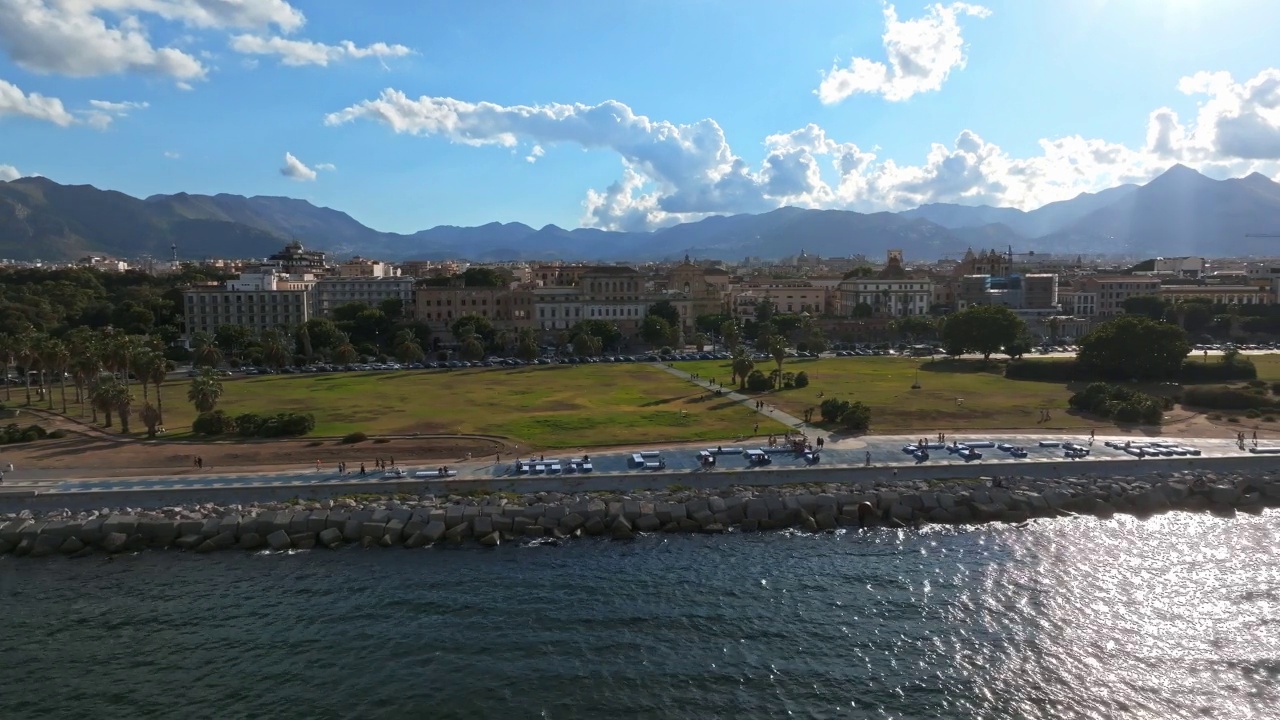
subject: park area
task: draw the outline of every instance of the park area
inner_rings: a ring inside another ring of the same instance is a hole
[[[229,414],[293,412],[312,413],[317,421],[312,436],[340,436],[359,431],[369,435],[472,434],[503,436],[532,447],[551,448],[725,439],[750,434],[758,421],[762,433],[786,430],[731,401],[707,397],[707,393],[659,368],[646,365],[598,365],[440,371],[405,371],[266,376],[226,379],[218,408]],[[189,381],[176,379],[165,384],[165,423],[170,438],[188,433],[196,412],[185,397]]]

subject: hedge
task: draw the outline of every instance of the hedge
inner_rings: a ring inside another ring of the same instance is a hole
[[[1222,386],[1188,388],[1183,392],[1182,401],[1185,405],[1214,410],[1236,410],[1280,408],[1280,404],[1263,395],[1247,390]]]
[[[274,415],[261,415],[254,413],[244,413],[234,418],[219,410],[213,412],[200,414],[193,422],[192,429],[195,434],[211,436],[237,434],[242,437],[268,438],[305,435],[314,429],[315,421],[313,415],[297,413],[278,413]]]
[[[1008,362],[1004,376],[1009,379],[1060,383],[1108,380],[1086,370],[1075,360],[1064,360],[1060,361],[1027,359]],[[1248,359],[1238,359],[1231,363],[1216,362],[1208,363],[1189,359],[1184,361],[1176,381],[1182,384],[1201,384],[1206,383],[1253,380],[1257,378],[1257,369]]]
[[[1160,424],[1164,411],[1173,405],[1170,399],[1155,397],[1123,386],[1098,382],[1094,382],[1081,391],[1071,396],[1068,404],[1073,408],[1124,423]]]

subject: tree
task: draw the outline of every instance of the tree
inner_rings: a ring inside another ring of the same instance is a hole
[[[645,342],[651,346],[669,344],[672,333],[672,326],[661,315],[651,314],[645,317],[641,324],[640,335]]]
[[[11,384],[9,381],[9,372],[14,364],[14,351],[15,345],[13,336],[6,333],[0,333],[0,368],[2,366],[3,374],[0,378],[4,383],[5,389],[5,397],[6,401],[11,401]]]
[[[214,338],[208,332],[197,332],[192,336],[193,358],[193,365],[199,367],[215,368],[223,362],[223,355]]]
[[[1156,321],[1163,320],[1170,305],[1165,300],[1156,295],[1139,295],[1126,298],[1121,304],[1125,314],[1140,315]]]
[[[312,318],[301,325],[297,332],[299,347],[306,356],[314,353],[324,355],[329,353],[341,343],[344,338],[341,332],[333,321],[327,318]],[[301,346],[304,335],[310,341],[310,352]]]
[[[732,366],[732,372],[731,383],[738,380],[740,389],[744,389],[745,385],[746,379],[755,367],[754,362],[746,353],[741,353],[733,359]]]
[[[466,269],[460,276],[466,287],[492,287],[496,288],[507,286],[510,282],[509,277],[501,271],[490,268],[475,267]]]
[[[723,339],[725,345],[731,353],[736,353],[741,343],[741,334],[736,322],[732,320],[726,320],[720,327],[720,333]]]
[[[857,318],[870,318],[874,313],[874,309],[868,302],[860,302],[855,305],[851,311],[851,316]]]
[[[755,319],[756,323],[761,324],[769,323],[775,314],[777,309],[775,304],[769,298],[764,298],[757,303],[755,307]]]
[[[747,376],[744,384],[747,389],[754,392],[764,392],[774,388],[774,380],[767,376],[759,369],[753,369]]]
[[[695,320],[694,326],[697,331],[707,335],[712,335],[721,331],[725,323],[733,321],[729,315],[722,313],[709,314],[699,315]]]
[[[263,332],[260,337],[263,362],[270,368],[279,369],[291,365],[293,361],[293,344],[280,330],[270,329]]]
[[[162,354],[153,353],[154,360],[145,368],[139,376],[145,387],[147,381],[155,385],[155,391],[157,418],[157,423],[163,426],[163,414],[162,385],[166,381],[169,370],[169,364]]]
[[[616,347],[622,338],[621,332],[613,323],[599,319],[587,319],[574,324],[569,330],[568,337],[563,344],[570,344],[576,336],[584,334],[594,336],[600,340],[602,348]]]
[[[187,397],[200,415],[214,410],[223,393],[223,386],[220,380],[212,371],[206,369],[191,380],[187,393]]]
[[[1022,356],[1031,351],[1033,345],[1032,340],[1029,336],[1024,335],[1018,338],[1011,343],[1002,348],[1003,353],[1013,359],[1020,359]]]
[[[483,344],[490,344],[496,337],[496,330],[488,318],[478,315],[465,315],[452,323],[450,330],[459,343],[465,342],[465,338],[469,336],[478,336]],[[470,327],[470,334],[465,330]]]
[[[775,336],[771,340],[768,351],[777,365],[778,372],[782,373],[783,364],[787,356],[787,347],[784,339],[779,336]]]
[[[601,339],[592,335],[582,334],[575,336],[572,342],[574,353],[579,356],[594,356],[600,354],[602,347]]]
[[[96,407],[104,412],[106,427],[112,427],[112,412],[116,413],[120,419],[122,433],[129,433],[129,413],[133,399],[127,387],[118,379],[114,377],[103,377],[96,385],[91,394],[92,401]]]
[[[1176,377],[1180,371],[1184,360],[1191,350],[1191,346],[1183,329],[1173,324],[1155,321],[1145,316],[1125,314],[1098,327],[1080,340],[1077,360],[1082,367],[1103,377],[1114,379],[1163,380]]]
[[[387,298],[379,303],[378,308],[386,318],[396,319],[401,318],[405,315],[405,305],[403,300],[399,298]]]
[[[646,318],[655,316],[666,321],[668,325],[674,328],[679,328],[682,324],[682,319],[678,308],[670,300],[662,300],[653,304],[647,309]]]
[[[484,346],[480,340],[479,336],[473,334],[468,336],[461,342],[460,355],[463,360],[475,362],[483,359],[485,352]]]
[[[958,355],[971,352],[982,354],[985,360],[989,360],[990,355],[1012,345],[1021,337],[1027,334],[1026,325],[1011,309],[1001,306],[974,306],[948,317],[943,329],[943,342],[949,355]]]
[[[932,317],[921,315],[910,315],[898,319],[894,321],[899,332],[905,335],[913,342],[923,338],[935,336],[937,329],[937,324]]]
[[[253,339],[253,330],[246,326],[231,324],[219,325],[214,334],[214,339],[218,347],[227,358],[239,360],[242,352],[250,345]]]
[[[342,364],[350,364],[355,362],[358,358],[358,353],[346,334],[340,332],[338,341],[333,352],[333,358],[335,362]]]
[[[540,354],[540,349],[534,332],[530,329],[525,328],[518,333],[515,349],[515,355],[522,360],[529,362],[536,360]]]
[[[767,353],[769,352],[774,339],[777,334],[776,329],[771,322],[755,323],[755,328],[756,334],[754,346],[757,351]]]
[[[139,420],[143,423],[147,430],[147,437],[154,438],[158,428],[161,423],[161,414],[157,407],[149,403],[145,403],[138,411]]]
[[[842,279],[846,280],[856,278],[866,278],[871,277],[875,274],[875,270],[869,266],[864,265],[862,266],[856,267],[845,274]]]
[[[708,339],[706,335],[701,332],[697,332],[691,337],[691,342],[699,352],[703,351],[708,343]]]
[[[394,351],[397,359],[404,363],[420,362],[424,358],[424,353],[415,333],[411,330],[405,329],[397,332],[394,342]]]

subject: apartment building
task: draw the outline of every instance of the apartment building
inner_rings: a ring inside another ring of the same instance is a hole
[[[219,326],[228,324],[247,327],[257,332],[277,328],[292,330],[312,317],[309,289],[299,283],[291,283],[275,272],[250,274],[223,284],[209,283],[193,286],[183,292],[184,318],[188,337],[198,332],[215,333]]]
[[[1123,302],[1131,297],[1160,294],[1161,281],[1158,277],[1142,276],[1087,276],[1080,278],[1076,284],[1077,291],[1096,295],[1096,315],[1106,317],[1123,314]],[[1083,314],[1077,310],[1076,314]]]
[[[405,316],[412,316],[415,302],[415,280],[411,277],[348,276],[324,278],[316,282],[312,288],[313,300],[313,311],[320,316],[331,316],[334,310],[344,305],[354,302],[361,302],[376,307],[384,301],[394,299],[403,302]]]
[[[855,316],[860,305],[870,306],[873,315],[895,317],[929,314],[933,300],[933,282],[928,276],[908,273],[903,266],[901,251],[891,250],[885,267],[873,276],[851,278],[841,281],[838,287],[840,313],[845,316]]]
[[[731,291],[731,303],[732,313],[735,318],[744,320],[755,317],[757,305],[765,301],[771,302],[778,312],[791,314],[808,313],[815,316],[825,314],[830,303],[830,289],[825,285],[818,285],[806,280],[777,280],[773,281],[751,281],[740,284]]]

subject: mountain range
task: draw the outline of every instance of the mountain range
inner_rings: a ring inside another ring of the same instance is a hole
[[[898,213],[866,213],[786,207],[762,214],[715,216],[650,232],[617,232],[586,228],[567,230],[551,224],[538,229],[519,223],[492,223],[476,227],[439,226],[408,235],[375,231],[340,211],[285,197],[175,194],[140,198],[84,185],[62,185],[41,176],[0,182],[0,257],[24,260],[71,260],[90,254],[167,257],[175,246],[180,257],[266,257],[291,238],[340,256],[356,254],[393,260],[463,258],[480,261],[516,259],[659,260],[683,255],[730,260],[746,257],[777,258],[804,252],[825,256],[881,256],[887,248],[902,249],[908,258],[932,259],[962,253],[968,248],[1015,248],[1020,252],[1154,256],[1280,256],[1279,239],[1245,235],[1280,233],[1280,185],[1260,174],[1218,181],[1178,164],[1144,185],[1124,185],[1030,210],[937,203]]]

